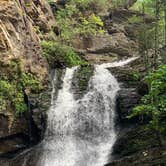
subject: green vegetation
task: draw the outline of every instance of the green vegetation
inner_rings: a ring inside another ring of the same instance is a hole
[[[142,97],[140,104],[133,109],[133,113],[128,117],[131,118],[137,116],[146,117],[149,121],[148,128],[154,130],[156,134],[157,139],[162,146],[162,141],[161,137],[162,133],[166,131],[166,124],[164,119],[166,116],[166,65],[161,63],[163,62],[159,60],[160,58],[159,49],[163,47],[166,43],[166,16],[166,4],[166,0],[144,0],[136,2],[132,9],[134,10],[138,10],[142,12],[143,16],[143,20],[138,37],[139,43],[139,50],[142,57],[144,61],[147,77],[145,77],[145,80],[148,85],[149,89],[149,93]],[[135,17],[129,19],[129,23],[134,23],[141,22]],[[147,17],[151,18],[151,22],[150,26],[146,23]],[[149,56],[151,51],[153,56],[151,59]],[[163,64],[160,67],[159,64]]]
[[[139,24],[143,22],[143,20],[141,16],[133,15],[135,16],[133,16],[128,19],[129,23],[133,24],[137,24],[138,23]]]
[[[56,67],[56,64],[60,64],[62,66],[72,66],[85,64],[88,62],[86,62],[79,57],[79,55],[75,52],[73,48],[68,46],[62,45],[59,44],[59,43],[51,41],[43,41],[42,44],[43,50],[43,54],[47,59],[51,67]]]
[[[86,91],[88,87],[88,83],[90,79],[94,72],[94,67],[92,65],[88,65],[86,66],[82,66],[77,70],[76,77],[78,84],[79,90],[82,92]]]
[[[73,17],[74,14],[78,12],[77,10],[72,12],[68,8],[66,9],[62,9],[59,11],[58,12],[57,19],[58,25],[60,29],[61,33],[60,37],[63,43],[69,44],[77,37],[87,37],[92,35],[96,35],[99,31],[99,33],[103,33],[104,31],[102,30],[103,24],[102,20],[97,16],[94,14],[90,14],[87,18],[82,16],[75,16]],[[66,11],[66,10],[71,14],[64,14]],[[71,8],[71,10],[75,10],[73,9]],[[67,15],[67,17],[65,16]]]
[[[17,86],[17,85],[4,80],[1,80],[0,83],[0,110],[3,111],[8,110],[9,105],[10,106],[15,109],[15,110],[17,113],[26,111],[27,109],[27,107],[24,101],[24,97],[22,92]]]
[[[140,43],[140,52],[144,58],[145,64],[146,67],[147,65],[147,70],[149,69],[150,65],[154,67],[155,68],[157,67],[159,55],[158,49],[162,47],[166,44],[166,1],[164,0],[143,0],[141,1],[137,1],[133,7],[131,9],[140,11],[143,15],[143,21],[142,28],[140,28],[140,35],[139,39]],[[149,57],[148,59],[149,50],[152,49],[154,50],[153,62],[150,62]],[[147,15],[151,17],[151,26],[147,26],[146,21],[147,21],[146,17]]]
[[[140,81],[141,80],[141,76],[139,72],[137,71],[133,71],[131,74],[134,81]]]
[[[79,38],[88,38],[95,35],[100,34],[105,32],[103,28],[104,24],[102,20],[99,15],[97,15],[98,12],[103,10],[104,9],[107,2],[107,0],[69,0],[71,1],[66,1],[66,3],[64,7],[62,7],[56,11],[55,9],[54,13],[55,17],[58,27],[57,32],[58,30],[59,35],[52,34],[52,40],[50,41],[43,41],[42,44],[43,50],[43,54],[47,59],[51,67],[57,67],[57,64],[60,64],[62,66],[72,66],[86,64],[86,62],[75,52],[74,47],[74,42]],[[50,1],[49,1],[50,4],[54,2]]]
[[[103,22],[99,16],[95,13],[98,11],[105,5],[106,1],[104,1],[98,0],[100,1],[92,0],[70,0],[65,6],[65,8],[63,8],[57,11],[57,13],[55,13],[56,20],[61,33],[60,36],[60,41],[68,45],[71,45],[72,41],[77,37],[88,37],[92,35],[96,35],[98,33],[104,33],[103,26],[104,26]]]
[[[115,8],[124,7],[126,4],[126,0],[113,0],[113,4]]]
[[[100,17],[95,14],[92,8],[87,9],[93,4],[95,5],[93,7],[99,3],[97,3],[95,4],[94,2],[89,0],[79,1],[74,0],[69,3],[68,3],[65,8],[58,11],[56,15],[57,22],[61,31],[61,37],[65,40],[71,40],[76,36],[84,36],[86,37],[90,35],[94,35],[98,33],[96,32],[105,32],[101,29],[103,28],[103,23]],[[74,28],[74,32],[73,30]]]
[[[10,77],[10,73],[9,71],[8,75],[0,75],[0,111],[2,112],[8,110],[14,110],[17,114],[27,111],[27,103],[25,103],[24,98],[24,94],[25,90],[28,96],[29,93],[36,93],[40,92],[43,88],[40,82],[35,76],[30,73],[25,73],[20,70],[20,61],[16,60],[12,60],[8,68],[10,68],[10,69],[12,73]]]
[[[149,87],[149,93],[142,98],[140,105],[134,108],[133,112],[131,116],[128,117],[131,118],[137,116],[144,115],[150,119],[149,124],[149,128],[151,128],[155,130],[157,134],[159,140],[161,140],[160,137],[161,133],[166,131],[166,124],[165,120],[166,116],[166,65],[162,65],[156,71],[152,72],[146,77],[146,81]],[[160,144],[162,144],[161,141]]]
[[[38,80],[33,74],[29,73],[21,73],[20,86],[22,86],[23,89],[28,91],[32,93],[39,93],[43,88],[42,83],[41,85],[41,81]]]

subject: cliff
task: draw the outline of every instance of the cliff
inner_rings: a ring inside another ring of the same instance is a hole
[[[1,92],[0,97],[1,101],[0,116],[1,121],[0,130],[0,155],[8,154],[6,153],[10,152],[14,152],[20,149],[25,147],[30,139],[31,131],[30,115],[17,115],[16,110],[21,113],[22,105],[28,105],[28,99],[35,95],[34,100],[37,102],[38,97],[42,90],[48,87],[48,66],[47,62],[43,56],[40,44],[40,38],[45,36],[50,33],[52,29],[56,24],[52,13],[48,4],[43,0],[1,0],[0,3],[0,72],[0,77],[1,81],[0,86]],[[35,87],[39,82],[42,87],[38,92],[34,92]],[[38,35],[38,30],[42,31],[42,36]]]

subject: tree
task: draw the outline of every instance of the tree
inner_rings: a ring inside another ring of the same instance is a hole
[[[141,101],[140,105],[136,106],[133,110],[133,113],[128,117],[131,118],[137,116],[143,116],[141,115],[148,117],[150,120],[148,126],[150,128],[154,130],[156,134],[157,140],[159,141],[159,145],[162,146],[162,142],[161,133],[165,131],[166,131],[165,116],[166,118],[166,64],[161,66],[155,71],[150,73],[145,79],[148,85],[149,89],[149,93],[142,98]]]

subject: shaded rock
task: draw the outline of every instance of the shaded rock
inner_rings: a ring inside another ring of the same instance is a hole
[[[106,36],[108,35],[95,37],[92,40],[93,45],[88,50],[89,53],[93,53],[100,54],[107,53],[109,52],[118,54],[120,56],[125,56],[129,57],[133,55],[133,53],[131,53],[133,44],[132,45],[132,41],[128,40],[124,33],[117,33],[111,36]]]
[[[118,160],[116,160],[109,164],[104,165],[106,166],[125,166],[123,165],[128,166],[141,166],[139,165],[146,166],[156,166],[160,165],[161,166],[165,166],[166,160],[166,150],[163,146],[163,148],[158,148],[146,149],[145,151],[141,151],[135,154],[136,155],[131,155]]]
[[[88,84],[90,80],[93,75],[94,71],[94,66],[92,65],[83,65],[85,66],[80,66],[76,71],[74,75],[74,77],[72,83],[72,90],[74,94],[74,96],[76,100],[82,98],[85,93],[89,90]]]
[[[9,154],[11,154],[20,150],[26,147],[29,141],[28,134],[28,124],[25,118],[23,117],[17,118],[12,114],[5,114],[1,113],[0,118],[1,122],[0,129],[0,157],[3,156],[9,156]]]
[[[42,38],[46,36],[52,29],[56,24],[52,13],[50,8],[48,4],[45,0],[6,0],[1,0],[0,3],[0,72],[0,78],[6,78],[10,81],[14,81],[15,77],[13,76],[19,76],[20,72],[25,73],[30,73],[36,77],[40,81],[44,88],[49,88],[48,73],[48,65],[46,59],[42,55],[42,51],[40,45],[40,34],[43,33]],[[46,119],[44,111],[46,111],[50,103],[50,97],[49,92],[44,94],[34,94],[27,92],[25,101],[29,108],[29,112],[24,113],[18,116],[15,112],[14,108],[10,104],[6,110],[0,113],[0,118],[1,122],[0,127],[0,156],[5,156],[10,154],[14,154],[19,151],[30,146],[40,140],[45,129],[44,123]],[[15,66],[19,62],[20,66],[19,71]]]
[[[159,147],[159,142],[156,136],[156,133],[152,130],[148,129],[146,125],[134,125],[125,133],[120,135],[117,141],[114,146],[114,154],[116,158],[133,155],[134,153],[138,153],[140,151],[146,151],[147,149]],[[163,139],[165,139],[164,137]]]
[[[140,96],[135,88],[129,88],[127,89],[121,89],[119,92],[119,94],[117,100],[117,112],[118,110],[117,114],[119,115],[118,119],[120,123],[121,124],[130,123],[130,125],[133,121],[135,122],[140,120],[138,118],[136,121],[136,118],[128,119],[128,116],[132,113],[132,109],[138,104],[139,104],[140,98]]]
[[[27,166],[37,166],[39,161],[41,160],[40,157],[40,155],[41,157],[43,152],[41,147],[39,146],[37,146],[37,147],[29,149],[25,151],[16,157],[12,159],[5,159],[7,158],[0,159],[0,162],[1,166],[22,166],[23,164]]]

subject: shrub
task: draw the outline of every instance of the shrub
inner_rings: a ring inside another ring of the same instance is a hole
[[[7,110],[9,106],[10,105],[13,109],[13,106],[17,114],[18,113],[23,112],[27,110],[27,107],[24,101],[24,97],[22,91],[17,88],[17,85],[9,82],[5,80],[1,80],[0,83],[0,110],[3,111]]]
[[[129,18],[128,19],[129,23],[134,24],[138,24],[143,23],[143,18],[139,16],[135,15]]]
[[[37,93],[41,91],[43,88],[42,84],[41,83],[35,76],[30,73],[22,73],[21,76],[21,84],[24,89],[28,89],[29,91],[33,93]]]
[[[77,36],[81,36],[86,37],[91,35],[95,35],[98,33],[103,33],[103,26],[104,26],[103,22],[100,17],[96,15],[92,8],[88,9],[89,6],[91,6],[91,4],[95,2],[94,0],[81,0],[77,1],[75,0],[71,0],[73,1],[69,1],[66,5],[65,8],[61,9],[56,13],[56,17],[57,23],[59,27],[61,32],[60,39],[61,39],[63,43],[70,45],[72,40]],[[96,2],[96,4],[98,4],[97,1]]]
[[[4,111],[13,109],[16,113],[20,113],[24,112],[28,110],[27,105],[24,100],[24,94],[26,90],[27,96],[29,92],[30,94],[35,93],[35,94],[39,92],[43,89],[41,84],[39,80],[33,75],[30,73],[25,73],[21,71],[20,64],[21,62],[17,59],[13,59],[15,60],[11,60],[10,65],[6,66],[7,72],[8,70],[8,75],[3,75],[5,74],[0,75],[0,111]]]
[[[61,45],[58,43],[50,41],[43,41],[42,44],[43,51],[43,55],[47,58],[47,60],[51,67],[57,67],[56,65],[60,64],[62,66],[72,66],[86,64],[86,62],[80,58],[78,54],[76,53],[72,47]]]
[[[146,81],[149,86],[149,93],[142,98],[140,105],[136,106],[133,110],[133,113],[128,117],[131,118],[135,116],[145,115],[151,119],[149,122],[149,127],[153,129],[158,133],[162,133],[161,132],[166,130],[166,125],[164,121],[165,121],[166,113],[166,65],[163,65],[159,67],[159,69],[151,73],[146,77]]]

